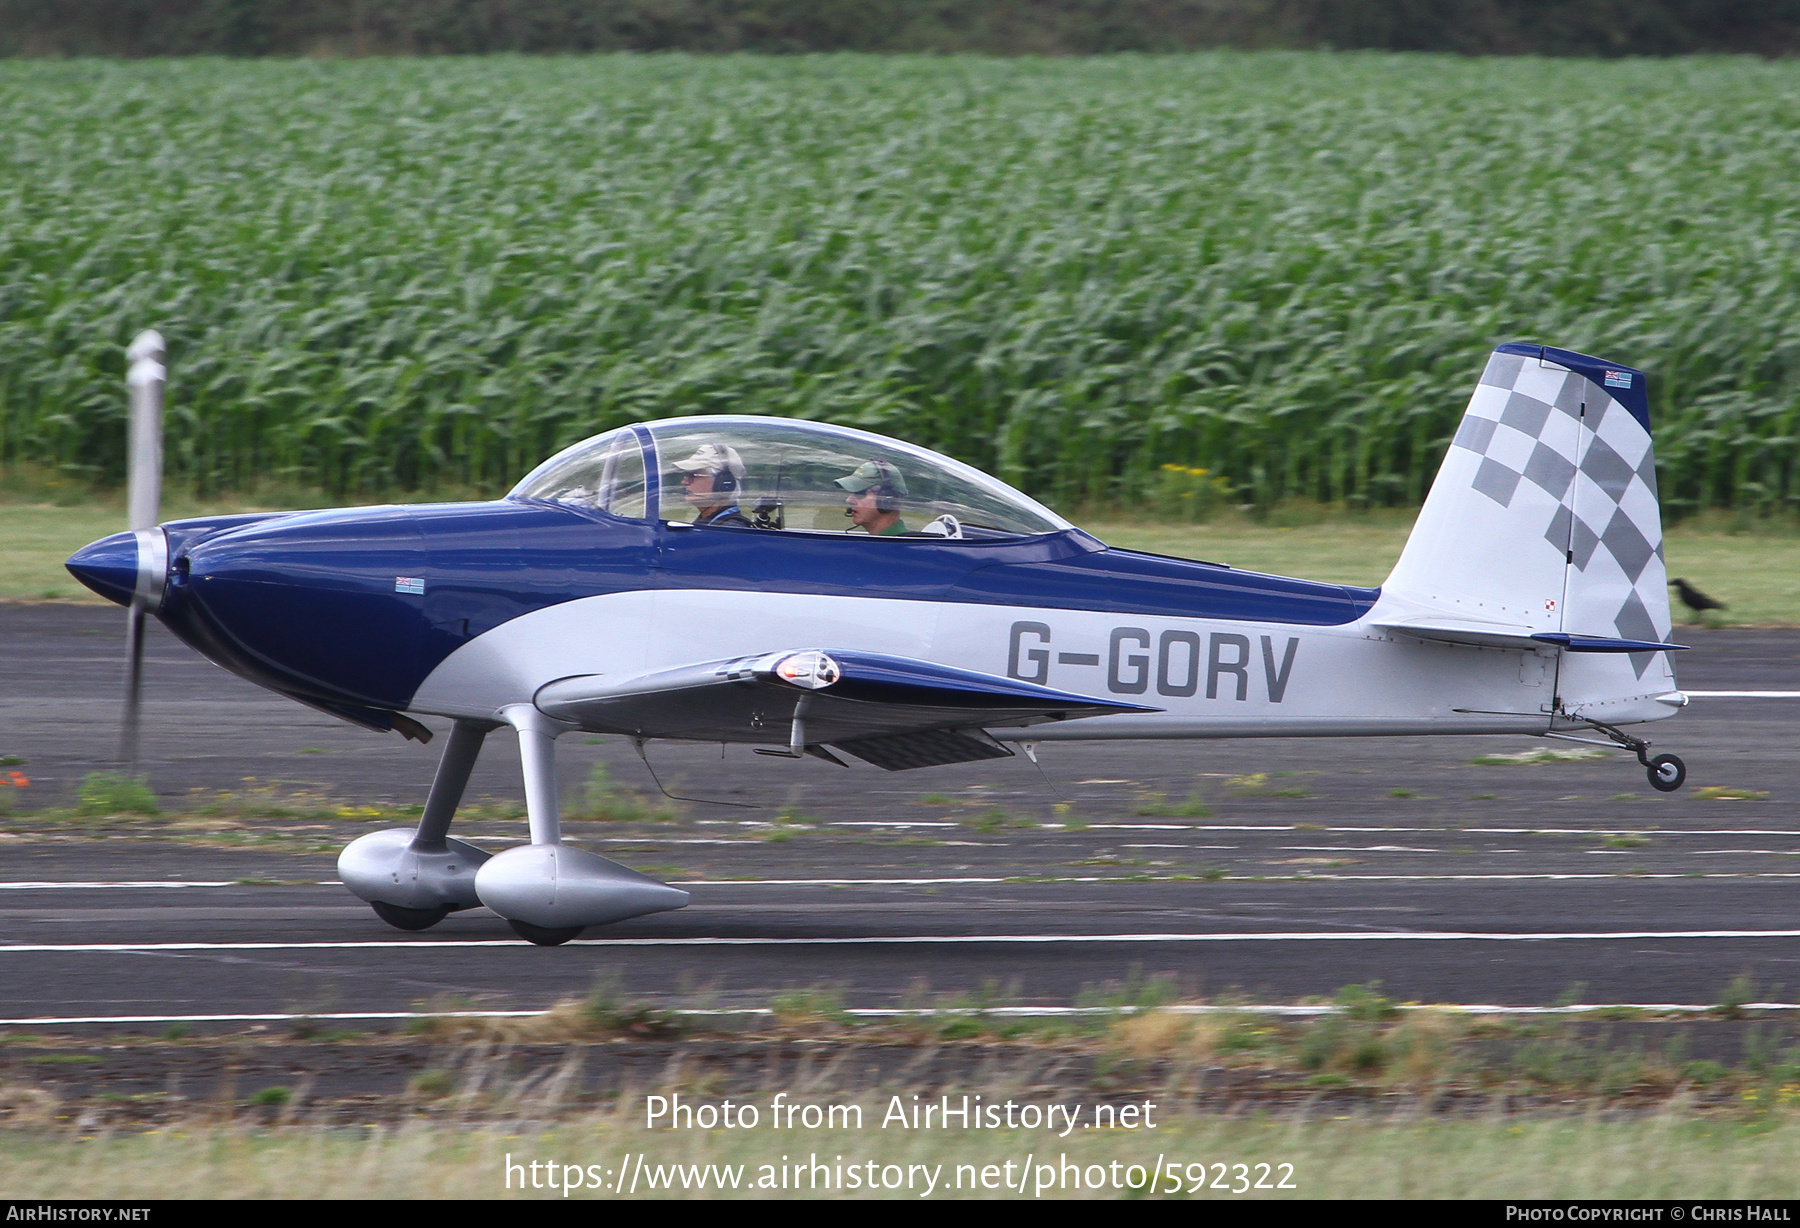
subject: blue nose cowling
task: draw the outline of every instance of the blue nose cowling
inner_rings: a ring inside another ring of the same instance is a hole
[[[137,585],[139,565],[139,543],[134,533],[124,532],[106,537],[83,548],[68,559],[65,566],[76,579],[96,593],[122,605],[130,605]]]

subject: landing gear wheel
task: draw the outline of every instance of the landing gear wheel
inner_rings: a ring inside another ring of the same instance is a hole
[[[541,927],[522,921],[509,919],[508,924],[516,934],[534,944],[542,946],[554,946],[566,943],[579,936],[585,927],[557,927],[553,928]]]
[[[424,909],[407,908],[380,902],[372,902],[371,906],[379,918],[391,926],[406,931],[422,931],[436,925],[453,910],[448,906]]]
[[[1686,778],[1686,768],[1682,760],[1676,756],[1664,754],[1652,758],[1646,766],[1649,782],[1656,790],[1664,792],[1674,792],[1682,786]]]

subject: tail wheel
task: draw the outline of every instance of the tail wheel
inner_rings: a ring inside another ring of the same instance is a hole
[[[379,918],[391,926],[406,931],[422,931],[436,925],[453,910],[447,905],[436,908],[420,909],[406,908],[380,902],[372,902],[371,906]]]
[[[522,921],[509,919],[508,923],[515,933],[533,944],[543,946],[554,946],[566,943],[579,936],[585,927],[541,927]]]
[[[1664,754],[1653,757],[1646,766],[1649,782],[1654,789],[1663,792],[1673,792],[1679,789],[1685,781],[1687,773],[1685,765],[1681,759],[1673,755]]]

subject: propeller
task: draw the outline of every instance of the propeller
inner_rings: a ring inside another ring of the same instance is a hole
[[[137,537],[137,580],[128,609],[125,699],[119,758],[133,771],[138,764],[142,666],[146,615],[160,603],[167,567],[167,541],[158,526],[162,473],[162,404],[166,377],[164,340],[157,331],[141,331],[127,349],[128,364],[127,385],[129,406],[128,481],[128,528]]]

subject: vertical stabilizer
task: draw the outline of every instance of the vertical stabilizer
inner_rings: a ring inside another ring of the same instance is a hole
[[[1403,553],[1383,591],[1389,615],[1611,640],[1664,643],[1671,624],[1644,373],[1565,350],[1509,343],[1494,350]],[[1646,700],[1675,688],[1667,652],[1562,652],[1557,689],[1561,713],[1610,721],[1640,720],[1668,713],[1644,708]]]

